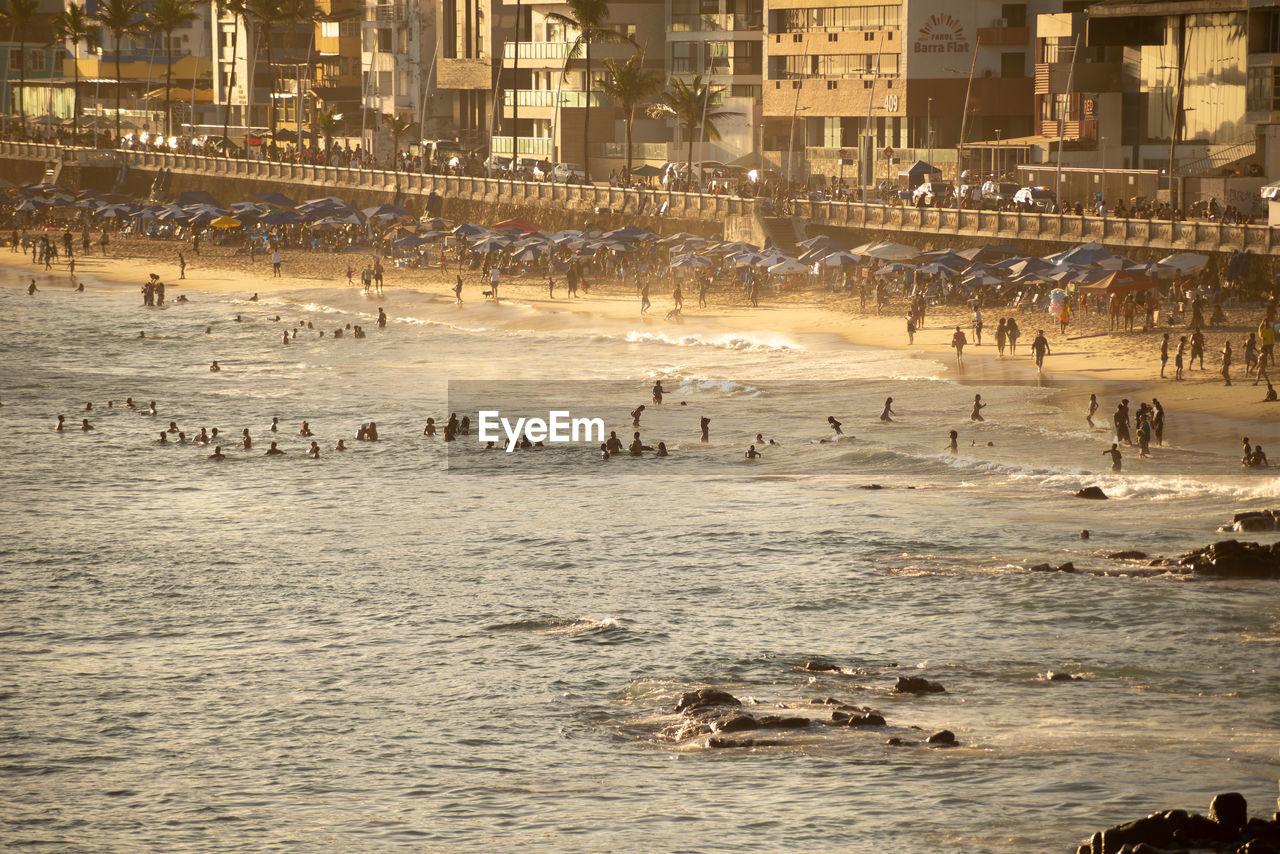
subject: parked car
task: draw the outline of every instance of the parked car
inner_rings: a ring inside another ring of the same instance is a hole
[[[552,168],[550,179],[555,182],[565,183],[570,182],[580,183],[586,181],[586,175],[585,171],[581,165],[572,163],[558,163]]]
[[[912,202],[917,204],[923,199],[925,205],[933,205],[937,199],[951,199],[953,192],[953,185],[947,181],[929,181],[918,185],[912,195]]]
[[[981,195],[981,207],[988,209],[1001,209],[1007,204],[1013,202],[1016,195],[1021,188],[1018,184],[1009,182],[986,181],[982,186]]]
[[[1024,187],[1018,190],[1013,199],[1014,203],[1029,209],[1040,211],[1049,211],[1056,201],[1055,193],[1042,186]]]

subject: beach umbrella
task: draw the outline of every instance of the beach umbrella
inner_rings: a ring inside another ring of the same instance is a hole
[[[276,192],[268,192],[255,195],[254,199],[276,208],[294,208],[298,207],[298,203],[282,193]]]
[[[793,258],[786,258],[766,268],[770,274],[783,275],[812,272],[811,267]]]
[[[717,251],[728,253],[743,252],[758,252],[760,248],[752,244],[742,241],[734,241],[720,244],[717,248]]]
[[[430,243],[431,239],[424,236],[408,235],[395,240],[391,245],[397,248],[413,248]]]
[[[673,245],[678,244],[690,239],[699,240],[704,239],[695,235],[685,232],[682,232],[662,238],[657,242],[664,245]]]
[[[833,251],[841,249],[841,243],[835,239],[827,235],[819,235],[799,242],[796,245],[807,250],[822,249]]]
[[[1049,292],[1048,297],[1051,302],[1064,302],[1068,296],[1065,290],[1061,288],[1054,288]]]
[[[239,220],[232,216],[227,215],[223,215],[212,220],[209,224],[211,227],[222,228],[229,228],[238,227],[242,224]]]
[[[541,230],[541,225],[520,217],[514,217],[495,224],[490,228],[501,231],[513,230],[525,233],[536,232]]]
[[[1003,279],[989,274],[981,273],[961,280],[962,284],[971,287],[989,287],[1003,284]]]
[[[822,260],[823,265],[829,267],[839,267],[860,264],[860,258],[846,251],[838,251],[832,253]]]
[[[673,258],[669,266],[674,269],[687,268],[703,268],[712,266],[714,262],[711,259],[704,256],[693,254],[684,254]]]
[[[452,234],[469,239],[482,236],[491,235],[495,232],[484,226],[468,223],[464,223],[454,228]]]
[[[887,265],[876,272],[872,275],[879,277],[884,277],[915,269],[912,265],[897,262]]]
[[[162,206],[156,210],[156,219],[163,222],[174,221],[184,221],[190,218],[190,214],[185,210],[175,204],[171,204]]]
[[[363,212],[369,219],[398,219],[411,220],[415,218],[408,210],[400,206],[384,203],[363,210]]]
[[[494,236],[489,236],[472,244],[470,248],[473,251],[487,253],[504,249],[510,245],[510,239],[506,237]]]
[[[26,198],[14,208],[17,211],[30,211],[39,210],[50,206],[42,200],[30,198]]]
[[[207,191],[197,190],[195,191],[187,191],[180,193],[176,201],[177,204],[183,207],[195,205],[204,206],[221,209],[221,203]]]
[[[531,244],[523,247],[517,251],[511,256],[513,260],[519,263],[523,263],[537,260],[544,254],[544,250],[540,246]]]
[[[943,275],[952,276],[957,275],[959,271],[937,262],[933,262],[922,266],[917,269],[917,273],[931,275]]]
[[[954,253],[960,257],[972,262],[985,261],[994,261],[1013,256],[1021,255],[1020,251],[1014,247],[1007,245],[999,244],[974,247]]]
[[[1178,274],[1187,274],[1201,270],[1207,265],[1209,259],[1206,255],[1194,253],[1175,253],[1160,259],[1157,263],[1166,267],[1174,269]]]
[[[134,206],[126,205],[114,205],[108,204],[100,207],[94,211],[95,215],[104,218],[129,217],[138,210]]]
[[[730,254],[725,256],[725,260],[733,263],[738,266],[754,266],[767,257],[763,253],[751,251],[743,251]]]
[[[891,261],[905,261],[916,257],[920,253],[917,249],[897,243],[886,242],[877,244],[868,249],[865,254],[874,258]]]
[[[131,219],[143,221],[150,220],[155,220],[157,217],[157,213],[156,209],[148,207],[138,211],[131,215]]]
[[[659,168],[648,164],[644,164],[632,169],[630,175],[637,177],[660,177],[664,172]]]
[[[299,224],[307,221],[307,217],[301,213],[296,211],[275,211],[260,217],[259,222],[265,225],[278,225]]]

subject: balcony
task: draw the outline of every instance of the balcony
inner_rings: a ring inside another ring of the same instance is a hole
[[[647,160],[664,161],[668,160],[668,143],[632,143],[632,159],[637,160]],[[593,156],[604,158],[625,159],[626,155],[626,145],[622,142],[605,142],[596,144],[593,151]]]
[[[552,154],[553,146],[551,138],[526,137],[522,136],[519,140],[519,154],[533,156],[548,157]],[[492,136],[490,148],[491,153],[510,156],[512,147],[512,136]]]
[[[374,6],[366,6],[364,21],[376,23],[388,23],[401,22],[405,20],[405,4],[401,2],[394,2],[390,3],[380,3]]]
[[[505,43],[503,47],[503,56],[504,62],[518,58],[522,60],[557,60],[562,61],[567,58],[572,46],[571,42],[517,42],[513,43]]]
[[[753,15],[735,14],[673,14],[671,20],[671,33],[702,32],[738,32],[761,31],[763,27],[762,15],[757,14]]]
[[[1122,64],[1118,62],[1081,62],[1076,64],[1071,89],[1077,92],[1116,92],[1121,90],[1122,80]],[[1035,65],[1035,94],[1065,93],[1068,89],[1067,85],[1072,73],[1070,61],[1069,62],[1039,63]]]
[[[1030,40],[1030,30],[1026,27],[995,26],[977,29],[978,40],[982,46],[1004,46],[1027,45]]]
[[[602,107],[611,103],[599,93],[593,92],[588,100],[587,93],[575,90],[504,90],[503,95],[503,103],[505,107],[512,107],[515,103],[522,107],[565,108]]]

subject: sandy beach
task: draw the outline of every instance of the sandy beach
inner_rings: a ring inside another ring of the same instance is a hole
[[[857,298],[810,290],[791,291],[751,308],[740,295],[713,294],[708,309],[697,309],[695,299],[687,299],[682,324],[663,319],[672,302],[665,281],[652,286],[653,309],[641,318],[634,288],[614,282],[593,283],[588,296],[567,301],[562,279],[555,298],[548,297],[545,281],[530,276],[502,281],[500,298],[547,312],[563,312],[620,323],[632,322],[657,332],[799,336],[834,335],[851,344],[893,349],[942,358],[957,380],[1031,382],[1065,386],[1064,405],[1087,400],[1090,379],[1113,384],[1113,392],[1144,400],[1159,396],[1166,409],[1205,413],[1252,421],[1280,419],[1280,406],[1263,403],[1265,388],[1243,374],[1243,343],[1260,318],[1259,308],[1227,309],[1228,324],[1207,329],[1204,369],[1188,367],[1184,382],[1159,378],[1159,349],[1162,332],[1171,332],[1171,354],[1189,327],[1164,325],[1149,331],[1109,332],[1107,316],[1077,312],[1065,336],[1054,319],[1042,313],[1019,314],[999,307],[985,309],[983,344],[975,344],[969,310],[931,306],[925,324],[909,345],[905,327],[905,303],[892,299],[882,316],[859,310]],[[105,258],[96,245],[90,256],[76,258],[76,276],[113,288],[135,289],[154,271],[166,283],[171,301],[185,288],[217,292],[270,293],[276,291],[347,286],[347,267],[355,268],[354,281],[371,257],[364,253],[331,254],[286,250],[280,278],[272,277],[270,259],[260,255],[253,261],[231,247],[203,244],[198,256],[185,241],[117,237]],[[404,289],[450,298],[457,270],[452,263],[447,274],[439,269],[388,268],[382,304],[393,317],[396,291]],[[58,261],[50,273],[21,254],[3,252],[0,264],[17,274],[14,286],[27,284],[26,272],[72,284],[65,262]],[[1002,316],[1016,316],[1023,332],[1017,357],[998,357],[994,343],[994,328]],[[1044,329],[1052,350],[1038,378],[1028,346],[1039,328]],[[1220,375],[1221,351],[1229,339],[1234,351],[1233,386],[1225,386]],[[950,341],[957,324],[969,338],[963,368],[956,365]],[[463,273],[466,301],[480,301],[483,289],[478,270]],[[186,279],[179,279],[178,252],[187,258]],[[1098,386],[1102,419],[1110,409]],[[1171,356],[1166,375],[1174,374]]]

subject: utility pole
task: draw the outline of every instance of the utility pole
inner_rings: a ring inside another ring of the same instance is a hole
[[[1177,53],[1175,60],[1175,90],[1170,144],[1168,173],[1169,181],[1169,203],[1171,211],[1177,209],[1179,200],[1178,186],[1175,170],[1176,147],[1179,134],[1179,123],[1183,113],[1183,85],[1185,65],[1185,14],[1178,17],[1178,26],[1175,45]]]
[[[1062,204],[1061,193],[1061,180],[1062,156],[1064,137],[1064,123],[1065,117],[1060,110],[1058,124],[1058,151],[1054,193],[1055,201],[1060,205]],[[1079,48],[1080,34],[1077,32],[1068,76],[1066,97],[1065,112],[1070,112],[1071,97],[1074,73]]]
[[[960,175],[963,169],[963,153],[965,140],[966,122],[973,78],[976,68],[976,62],[980,40],[980,36],[975,39],[975,43],[962,111],[960,129],[960,133],[957,152],[957,187],[959,183]],[[979,157],[979,168],[981,165],[981,157]]]
[[[518,80],[522,9],[521,0],[516,0],[515,40],[513,52],[512,84],[511,88],[512,96],[512,161],[511,165],[512,177],[516,176],[519,161],[518,142],[519,134],[518,130],[519,112],[519,84]]]

